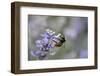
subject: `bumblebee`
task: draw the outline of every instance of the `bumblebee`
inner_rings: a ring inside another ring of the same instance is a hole
[[[54,43],[55,41],[55,46],[58,47],[62,46],[65,41],[65,37],[63,35],[59,34],[52,39],[53,41]]]

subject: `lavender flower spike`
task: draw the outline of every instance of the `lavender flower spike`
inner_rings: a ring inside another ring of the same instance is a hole
[[[40,40],[36,40],[35,44],[37,49],[38,50],[32,51],[31,50],[31,54],[34,58],[35,57],[39,60],[43,60],[47,58],[47,54],[48,54],[51,48],[58,47],[62,46],[65,41],[65,40],[64,36],[60,34],[56,35],[55,32],[49,29],[47,29],[44,33],[44,35],[43,33]]]

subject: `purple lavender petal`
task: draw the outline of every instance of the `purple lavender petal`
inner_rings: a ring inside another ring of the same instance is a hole
[[[50,41],[46,38],[43,39],[44,44],[48,44],[48,41]]]
[[[31,51],[31,55],[35,57],[38,57],[41,53],[41,51]]]
[[[42,42],[41,44],[41,40],[36,40],[35,44],[36,42],[36,47],[40,48],[43,47]]]

